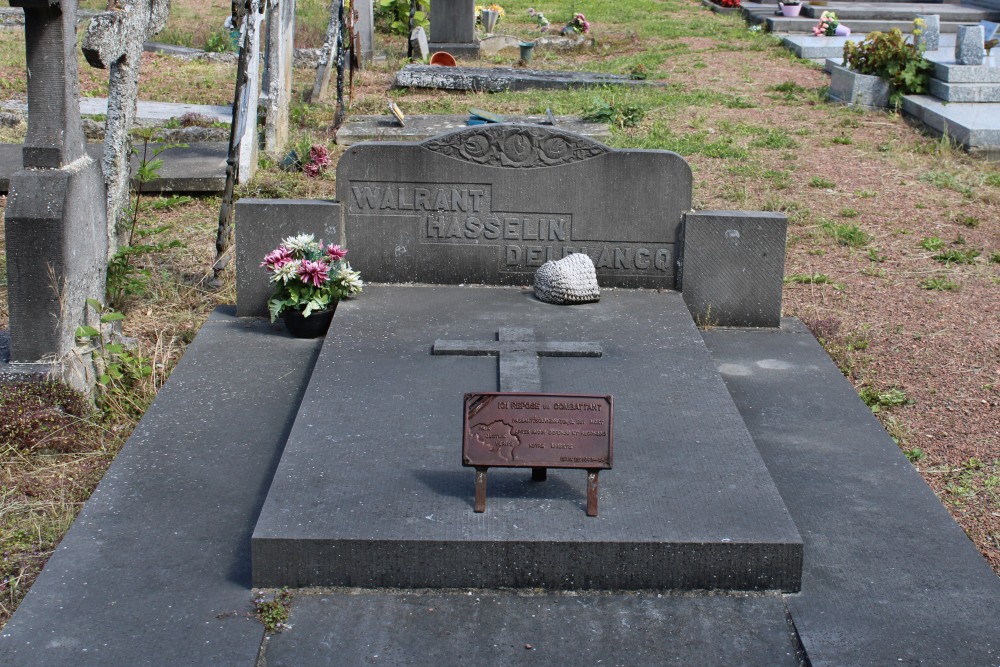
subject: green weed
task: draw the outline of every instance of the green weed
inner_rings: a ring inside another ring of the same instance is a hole
[[[978,249],[971,248],[964,251],[956,249],[951,249],[945,250],[933,256],[934,259],[947,265],[958,264],[973,264],[975,260],[981,253]]]
[[[940,250],[944,245],[944,241],[939,237],[934,236],[930,237],[926,237],[921,240],[919,244],[924,250],[933,251]]]
[[[958,284],[944,276],[935,276],[923,279],[918,283],[920,287],[927,290],[946,291],[953,291],[958,289]]]
[[[292,594],[287,588],[283,588],[274,594],[271,599],[267,599],[265,592],[261,590],[255,591],[252,601],[255,611],[254,615],[261,623],[268,634],[282,631],[288,628],[287,624],[292,600]]]
[[[817,176],[813,176],[809,182],[809,186],[814,188],[827,189],[831,189],[835,187],[835,183],[829,180],[822,177]]]
[[[870,243],[872,237],[861,229],[856,225],[839,224],[828,222],[821,225],[825,232],[833,236],[839,245],[855,248],[860,248]]]
[[[789,284],[834,284],[828,275],[821,273],[812,273],[810,274],[793,274],[789,275],[784,278],[784,283]]]

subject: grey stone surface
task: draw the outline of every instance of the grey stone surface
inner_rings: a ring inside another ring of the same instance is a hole
[[[685,216],[682,276],[682,291],[685,302],[696,321],[706,325],[749,327],[776,327],[780,325],[787,220],[783,214],[759,212],[713,211],[690,212]]]
[[[154,193],[181,192],[204,193],[221,192],[224,186],[227,142],[200,142],[190,144],[184,148],[171,148],[160,153],[158,158],[164,161],[157,177],[143,185],[143,192]],[[0,193],[9,190],[9,177],[20,168],[21,145],[0,144]],[[99,161],[103,150],[102,144],[87,144],[87,152],[92,160]],[[140,157],[132,156],[133,187],[138,186],[134,175],[140,164]]]
[[[438,0],[431,10],[430,19],[430,51],[448,50],[439,46],[443,45],[462,45],[468,48],[475,46],[475,0]]]
[[[148,101],[140,101],[137,106],[136,121],[151,120],[167,120],[191,113],[206,117],[216,122],[230,123],[232,115],[231,105],[205,105]],[[102,115],[108,112],[108,98],[88,98],[80,99],[80,113],[87,115]],[[15,100],[3,102],[0,107],[6,110],[21,112],[27,112],[28,105],[20,101]]]
[[[352,252],[352,264],[367,280],[379,282],[475,283],[529,285],[536,269],[549,259],[558,259],[572,252],[584,252],[594,260],[601,286],[673,287],[681,215],[691,207],[691,171],[685,160],[673,152],[652,150],[615,150],[588,139],[546,127],[501,124],[468,128],[416,144],[377,142],[352,145],[341,158],[337,171],[338,200],[345,206],[344,240]]]
[[[999,52],[984,60],[983,66],[969,66],[959,65],[954,59],[948,60],[932,60],[934,67],[933,78],[948,83],[989,83],[1000,84],[1000,50]]]
[[[833,10],[840,19],[847,21],[858,19],[865,20],[879,20],[895,19],[912,22],[914,17],[924,15],[938,15],[942,21],[953,23],[963,23],[976,22],[995,13],[983,8],[981,3],[972,4],[966,3],[958,4],[934,2],[926,3],[894,2],[864,2],[842,1],[816,4],[806,4],[801,14],[818,19],[823,11]]]
[[[0,636],[0,664],[22,667],[105,667],[112,665],[253,666],[257,659],[263,627],[251,618],[249,535],[318,350],[318,342],[292,339],[280,325],[236,319],[229,309],[213,313],[117,458]]]
[[[280,157],[288,140],[289,124],[289,112],[292,90],[294,50],[295,12],[296,0],[281,0],[269,4],[267,9],[269,17],[264,34],[265,47],[263,77],[261,88],[261,103],[264,108],[264,125],[263,134],[265,151],[273,156]],[[359,13],[359,21],[355,28],[361,36],[359,54],[365,63],[371,60],[371,42],[370,38],[372,1],[366,0],[355,5]],[[369,36],[367,43],[363,36]]]
[[[290,620],[294,630],[271,637],[264,652],[268,667],[381,664],[417,664],[450,667],[461,665],[754,665],[774,667],[800,667],[793,640],[787,629],[781,597],[774,595],[720,595],[700,597],[656,593],[615,596],[587,594],[566,595],[521,595],[511,592],[477,591],[413,595],[402,593],[325,593],[296,596]]]
[[[979,153],[990,159],[1000,159],[1000,103],[945,103],[930,96],[916,95],[908,95],[903,98],[903,112],[919,120],[939,135],[947,132],[948,136],[970,150]]]
[[[1000,103],[1000,82],[996,83],[958,83],[944,82],[932,79],[929,88],[930,94],[945,102]]]
[[[340,304],[288,442],[253,536],[254,583],[267,586],[538,587],[561,589],[679,588],[796,590],[800,541],[717,374],[678,292],[604,291],[601,302],[567,308],[538,302],[528,290],[494,288],[367,286],[361,297]],[[603,356],[545,358],[540,361],[542,391],[615,396],[614,469],[601,474],[599,517],[585,515],[586,474],[578,470],[551,470],[546,483],[533,482],[523,471],[490,471],[487,513],[473,513],[474,473],[460,465],[463,393],[497,390],[497,361],[490,357],[432,356],[431,347],[437,339],[492,340],[500,326],[532,328],[538,341],[598,342]]]
[[[915,43],[921,46],[927,51],[935,51],[939,48],[940,36],[940,14],[918,14],[916,18],[925,22],[920,34],[915,39]]]
[[[985,57],[984,38],[984,31],[981,25],[970,26],[964,25],[959,27],[955,50],[955,59],[958,64],[970,66],[981,66]]]
[[[265,254],[276,248],[283,238],[300,234],[313,234],[317,239],[330,243],[340,241],[340,203],[320,200],[267,200],[244,198],[235,203],[237,313],[240,317],[268,315],[267,301],[270,297],[272,290],[266,271],[260,266]],[[347,261],[354,259],[352,252]]]
[[[583,72],[501,67],[486,68],[462,67],[445,67],[430,65],[408,64],[395,74],[396,87],[499,92],[538,89],[550,89],[557,90],[615,85],[636,86],[658,85],[653,82],[633,79],[624,75]]]
[[[707,331],[702,334],[806,543],[802,592],[784,598],[811,665],[835,667],[846,665],[938,665],[942,667],[1000,664],[1000,581],[979,553],[813,337],[801,324],[791,320],[779,331]]]
[[[540,301],[560,305],[595,302],[600,299],[600,291],[593,262],[587,254],[575,253],[558,260],[549,260],[536,271],[534,281],[534,294]]]
[[[843,103],[848,106],[856,106],[867,109],[886,108],[888,104],[890,91],[888,82],[877,76],[860,74],[842,66],[832,66],[829,96],[831,100]]]
[[[469,115],[406,115],[405,126],[400,126],[394,117],[386,115],[367,115],[353,116],[339,128],[336,137],[336,143],[343,145],[351,145],[364,141],[422,141],[447,132],[466,128]],[[611,132],[606,124],[583,121],[578,117],[558,116],[556,127],[561,130],[584,136],[601,141],[611,137]],[[548,122],[545,116],[527,116],[512,115],[504,117],[511,123],[544,125]]]

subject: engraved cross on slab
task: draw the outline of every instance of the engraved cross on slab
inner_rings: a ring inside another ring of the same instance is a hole
[[[530,328],[500,327],[497,341],[473,341],[439,340],[434,343],[432,353],[436,355],[495,356],[499,359],[499,386],[501,392],[537,392],[541,390],[541,381],[538,358],[542,356],[561,357],[602,357],[603,351],[599,343],[589,342],[544,342],[534,340],[534,330]]]
[[[601,357],[603,353],[600,344],[592,342],[543,342],[534,340],[534,330],[530,328],[500,327],[497,341],[474,341],[438,340],[433,344],[432,355],[498,356],[499,365],[499,384],[501,393],[525,393],[540,392],[541,382],[538,358],[542,356],[575,357]],[[468,456],[465,465],[474,465],[476,469],[476,491],[475,512],[484,512],[486,503],[486,476],[489,465],[468,462]],[[588,474],[587,515],[597,516],[598,468],[590,468]],[[543,481],[547,476],[547,469],[543,466],[532,466],[532,480]],[[607,441],[608,455],[602,467],[610,467],[610,437]],[[467,394],[466,401],[475,396]],[[610,396],[606,398],[610,409]]]

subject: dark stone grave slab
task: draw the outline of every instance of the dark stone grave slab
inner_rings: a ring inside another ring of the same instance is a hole
[[[337,171],[338,199],[344,207],[344,243],[351,251],[351,263],[367,280],[379,282],[473,283],[527,285],[543,262],[575,252],[587,253],[594,262],[601,287],[674,288],[680,224],[691,206],[692,170],[679,154],[660,150],[616,150],[589,139],[544,126],[497,124],[467,128],[418,143],[372,142],[351,146],[340,159]]]
[[[326,340],[253,534],[253,583],[260,586],[463,587],[540,587],[556,589],[633,589],[656,588],[796,591],[802,564],[801,540],[704,346],[678,292],[605,291],[599,303],[567,307],[541,303],[527,289],[438,286],[369,286],[360,298],[340,303],[333,329]],[[432,355],[435,340],[489,340],[502,326],[533,328],[537,342],[598,341],[602,357],[540,358],[541,391],[615,396],[615,466],[602,476],[599,517],[586,516],[586,478],[577,471],[550,470],[547,482],[533,482],[528,471],[498,470],[490,473],[490,505],[485,515],[473,512],[474,474],[461,466],[463,393],[497,390],[498,366],[496,358]]]
[[[433,65],[408,64],[396,73],[395,82],[396,87],[493,92],[499,92],[541,89],[561,90],[587,87],[610,86],[640,86],[659,85],[654,82],[633,79],[625,75],[572,71],[543,70],[503,67],[482,68],[466,67],[445,67]]]
[[[364,141],[422,141],[452,131],[467,128],[468,113],[464,115],[406,115],[405,126],[400,126],[393,117],[385,115],[367,115],[353,116],[337,130],[336,143],[342,145],[351,145]],[[577,117],[558,116],[556,128],[562,131],[570,132],[597,140],[605,140],[611,136],[608,126],[602,123],[587,122]],[[543,125],[547,122],[546,116],[525,116],[507,115],[508,123]]]
[[[267,667],[309,667],[370,664],[476,665],[690,665],[801,667],[794,640],[787,627],[782,596],[775,594],[744,594],[699,596],[647,593],[612,596],[597,594],[558,594],[528,595],[498,591],[400,593],[396,592],[348,594],[339,592],[297,595],[289,621],[295,630],[271,636],[264,649]]]
[[[431,51],[445,51],[455,56],[479,58],[479,45],[475,35],[475,0],[439,0],[430,17],[430,26],[429,47]]]
[[[195,142],[183,147],[167,149],[157,156],[164,162],[157,177],[142,185],[144,192],[153,193],[178,192],[207,193],[222,192],[225,182],[226,157],[228,146],[227,142]],[[0,192],[8,191],[10,175],[21,169],[22,146],[15,144],[0,144]],[[86,153],[98,163],[103,153],[103,144],[86,144]],[[133,188],[137,184],[134,177],[140,163],[139,157],[132,155]]]

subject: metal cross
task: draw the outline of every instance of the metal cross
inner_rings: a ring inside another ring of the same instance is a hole
[[[438,340],[433,344],[432,353],[438,355],[497,356],[499,361],[499,392],[537,392],[541,390],[541,379],[538,358],[542,356],[555,357],[602,357],[603,351],[600,344],[593,342],[543,342],[534,340],[534,330],[530,328],[500,327],[497,341],[476,341]]]

